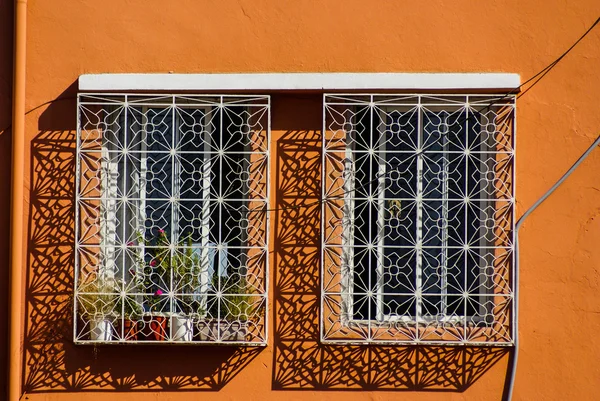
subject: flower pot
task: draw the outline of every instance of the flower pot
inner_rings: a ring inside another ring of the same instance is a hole
[[[113,329],[111,321],[105,319],[101,317],[89,321],[90,325],[90,339],[93,341],[111,341],[113,338]]]
[[[248,333],[247,322],[238,321],[216,320],[202,320],[196,323],[197,330],[196,337],[197,341],[218,341],[218,340],[226,342],[244,342]]]
[[[144,316],[143,321],[142,336],[144,340],[149,341],[165,341],[167,338],[167,326],[168,320],[166,316]]]
[[[138,340],[139,332],[139,326],[138,321],[127,319],[126,318],[123,322],[123,330],[124,340],[129,341],[134,341]]]
[[[193,341],[193,320],[190,318],[176,315],[172,317],[171,325],[172,323],[173,339],[175,341]]]

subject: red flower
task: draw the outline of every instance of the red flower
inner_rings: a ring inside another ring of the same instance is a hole
[[[136,274],[135,270],[132,268],[131,269],[130,267],[129,272],[132,276],[135,276]]]
[[[151,267],[155,267],[157,263],[156,260],[152,260],[150,263],[150,265]]]
[[[130,241],[130,242],[127,243],[127,246],[133,246],[134,244],[134,243]]]

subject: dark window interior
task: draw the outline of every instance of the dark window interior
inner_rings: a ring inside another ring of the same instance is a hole
[[[480,132],[479,115],[442,111],[431,112],[418,109],[380,113],[367,107],[356,111],[355,131],[352,137],[355,174],[353,266],[353,315],[355,319],[375,320],[380,315],[414,317],[417,313],[416,291],[422,292],[420,316],[470,316],[480,313],[480,299],[468,303],[462,293],[482,286],[477,283],[482,277],[476,249],[466,253],[463,245],[482,246],[469,241],[473,238],[480,238],[477,225],[469,223],[480,219],[465,205],[464,198],[481,193],[486,181],[480,179],[474,166],[484,162],[484,154],[470,154],[467,162],[464,152]],[[384,195],[383,228],[378,222],[381,218],[380,204],[377,199],[383,189]],[[422,188],[418,194],[418,158],[422,161]],[[421,256],[415,248],[418,237],[422,240],[423,250]],[[369,244],[384,245],[382,250],[367,248]],[[419,207],[421,211],[422,225],[418,233]],[[382,302],[378,302],[377,296],[367,297],[368,291],[377,294]],[[415,199],[420,194],[424,200],[419,206]],[[375,148],[375,154],[368,154],[369,147]],[[381,174],[381,164],[385,165],[385,173]],[[385,235],[382,242],[379,237],[380,231]],[[419,146],[424,150],[420,155],[417,151]],[[421,271],[417,263],[421,257]],[[421,275],[420,289],[417,279]],[[382,186],[379,177],[384,177]]]

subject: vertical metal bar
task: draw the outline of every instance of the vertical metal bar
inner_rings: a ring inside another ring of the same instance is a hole
[[[327,96],[324,92],[322,103],[322,123],[321,144],[322,148],[321,157],[321,202],[320,231],[321,241],[320,264],[320,325],[320,337],[321,341],[326,340],[324,324],[325,320],[324,313],[325,293],[324,284],[325,276],[324,255],[326,251],[325,234],[325,222],[326,208],[328,201],[326,197],[326,179],[327,175],[326,168],[327,146],[326,146]]]
[[[422,312],[422,285],[423,263],[423,235],[422,231],[423,227],[423,156],[423,111],[421,101],[421,96],[418,96],[417,112],[418,114],[417,133],[416,131],[417,139],[417,187],[415,203],[417,213],[416,230],[416,242],[417,246],[416,253],[416,278],[415,310],[416,332],[417,340],[419,340],[420,319]]]
[[[368,259],[368,276],[367,295],[368,325],[367,338],[370,342],[372,339],[372,301],[371,296],[373,288],[372,284],[373,264],[372,260],[373,252],[372,246],[374,244],[372,236],[372,232],[370,224],[368,226],[368,246],[367,251],[369,256]],[[369,112],[370,118],[368,131],[369,143],[369,154],[367,157],[369,161],[369,175],[368,196],[369,200],[373,198],[372,187],[373,182],[370,181],[377,177],[379,171],[379,164],[378,167],[377,173],[374,174],[373,167],[373,158],[376,157],[375,152],[375,145],[373,142],[373,109],[370,107]],[[369,222],[373,221],[373,208],[371,202],[368,202]],[[378,192],[380,184],[378,179],[377,182],[377,190]],[[370,94],[370,101],[373,102],[373,96]],[[376,246],[375,252],[377,252],[379,247]]]
[[[77,94],[76,133],[76,146],[75,169],[75,217],[74,238],[75,246],[74,269],[74,278],[73,289],[74,293],[73,304],[73,339],[76,343],[78,339],[77,333],[78,327],[78,314],[77,307],[79,294],[78,289],[80,262],[81,252],[79,240],[81,198],[80,194],[81,166],[81,103],[81,94]]]
[[[130,158],[128,146],[128,123],[127,119],[128,115],[128,97],[125,95],[125,102],[123,106],[124,119],[123,132],[123,152],[122,159],[123,157],[122,184],[122,214],[122,228],[121,249],[122,255],[121,280],[121,292],[124,292],[127,250],[127,227],[128,223],[127,218],[127,211],[129,200],[127,194],[127,187],[128,181],[127,170],[128,158]],[[121,305],[120,317],[121,329],[121,339],[125,338],[124,325],[124,318],[125,302],[123,298]]]
[[[379,321],[383,320],[384,310],[384,297],[383,292],[385,288],[383,284],[384,279],[385,255],[385,224],[386,206],[385,181],[388,173],[387,168],[387,134],[388,128],[387,121],[383,122],[376,131],[378,136],[378,147],[377,151],[373,153],[374,157],[378,157],[379,170],[378,171],[378,186],[377,207],[378,213],[377,224],[379,237],[377,247],[377,267],[376,265],[377,279],[376,288],[377,300],[376,319]],[[374,99],[371,95],[371,114],[373,117]],[[381,110],[382,118],[386,118],[385,112]],[[371,285],[368,291],[372,291]],[[371,128],[374,122],[372,117],[372,121]],[[368,319],[371,320],[371,314]]]
[[[262,318],[265,320],[264,328],[265,332],[262,340],[262,344],[266,345],[268,341],[269,327],[268,321],[269,311],[269,292],[270,288],[269,275],[269,260],[270,224],[270,214],[267,210],[269,209],[270,205],[271,166],[272,160],[270,152],[271,148],[271,97],[266,95],[267,105],[267,128],[266,137],[267,155],[266,188],[266,197],[265,204],[266,222],[265,255],[264,290],[265,292],[263,300],[265,306]]]
[[[508,281],[512,287],[511,296],[511,318],[512,322],[510,331],[511,335],[510,342],[518,346],[518,301],[518,275],[519,273],[517,263],[518,263],[516,245],[517,240],[516,205],[516,145],[517,125],[516,114],[517,108],[516,99],[516,95],[512,95],[512,115],[511,120],[512,124],[511,137],[511,162],[512,172],[511,177],[512,181],[511,186],[512,193],[511,206],[511,217],[512,221],[511,230],[511,254],[512,252],[511,263],[510,276]]]
[[[171,108],[171,147],[170,151],[171,165],[171,213],[170,251],[169,286],[169,313],[168,317],[170,321],[169,328],[169,340],[172,341],[173,337],[174,307],[174,301],[173,296],[174,288],[174,268],[176,247],[179,242],[178,236],[179,232],[178,227],[178,211],[177,187],[179,183],[177,171],[178,165],[176,151],[176,117],[175,113],[176,109],[175,96],[171,96],[172,103]]]
[[[221,315],[221,307],[226,305],[227,299],[223,294],[221,282],[222,280],[217,261],[220,261],[224,246],[223,241],[223,220],[222,212],[224,207],[223,186],[223,162],[224,154],[223,131],[223,115],[225,111],[225,108],[223,96],[220,96],[219,120],[219,142],[218,146],[219,158],[219,172],[220,176],[217,178],[218,182],[218,195],[219,199],[218,208],[219,233],[217,251],[217,260],[214,267],[217,272],[218,281],[218,294],[220,294],[220,298],[217,306],[219,319]],[[220,342],[223,334],[219,323],[218,328],[217,338]],[[224,268],[227,269],[227,264]]]
[[[466,127],[465,134],[465,147],[463,156],[465,161],[465,186],[464,191],[465,201],[462,206],[464,209],[464,246],[467,247],[468,241],[468,226],[469,220],[468,216],[469,206],[469,157],[470,152],[469,137],[469,127],[470,99],[467,95],[466,102],[465,113],[466,117],[465,126]],[[467,293],[468,285],[469,264],[468,263],[470,252],[468,248],[463,249],[464,263],[463,270],[464,268],[463,293]],[[467,307],[468,299],[463,296],[463,339],[466,339],[467,329],[467,322],[468,318],[467,313]]]
[[[145,226],[146,216],[146,201],[148,188],[147,175],[148,166],[147,163],[148,158],[147,133],[147,111],[140,107],[141,119],[141,123],[139,127],[140,145],[139,164],[140,162],[139,183],[139,218],[136,225],[136,235],[138,238],[139,249],[137,251],[137,258],[135,271],[136,273],[136,284],[135,288],[138,293],[136,296],[136,301],[140,300],[143,306],[145,295],[148,291],[148,288],[139,288],[140,278],[145,276],[144,266],[145,256],[147,251],[145,242],[146,234]],[[143,286],[143,278],[141,282]]]

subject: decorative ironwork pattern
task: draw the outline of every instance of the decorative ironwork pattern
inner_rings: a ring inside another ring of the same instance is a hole
[[[504,345],[512,344],[513,293],[511,289],[513,270],[515,97],[510,95],[324,95],[323,160],[321,341],[335,343],[402,343]]]
[[[78,98],[78,134],[77,141],[74,330],[74,340],[79,343],[119,343],[154,342],[265,345],[267,340],[268,202],[268,176],[270,101],[269,96],[189,95],[80,94]]]

